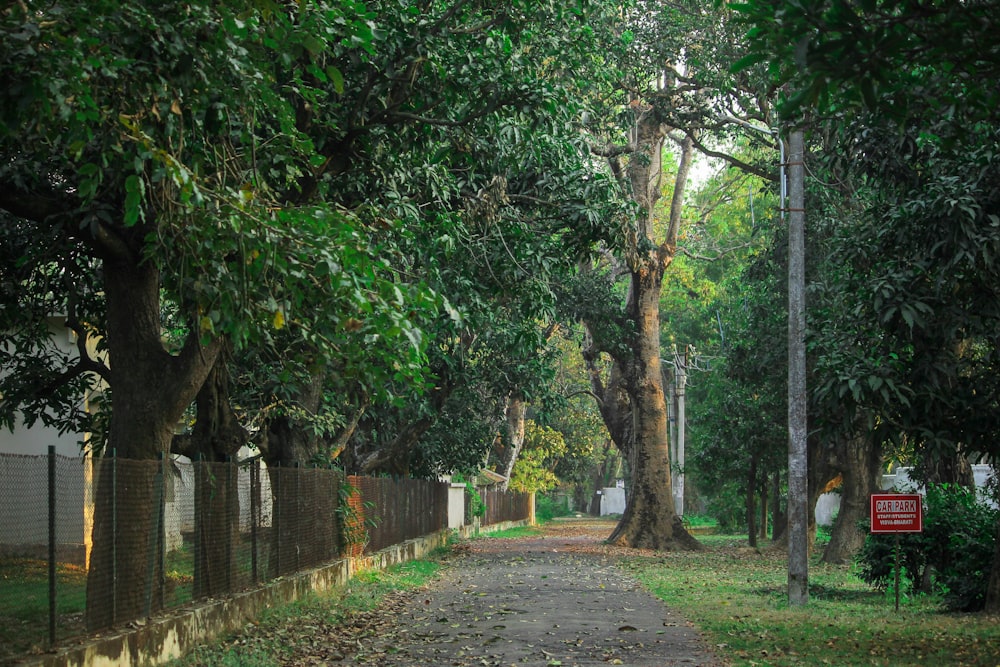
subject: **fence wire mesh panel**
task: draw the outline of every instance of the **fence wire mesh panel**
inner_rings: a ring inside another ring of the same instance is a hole
[[[49,634],[49,613],[55,613],[54,640],[59,641],[84,633],[83,615],[85,604],[87,543],[90,539],[89,518],[82,510],[89,500],[87,480],[91,470],[82,459],[54,456],[54,484],[49,488],[49,456],[0,455],[0,620],[0,664],[10,664],[18,657],[46,650],[53,639]],[[54,520],[51,526],[54,538],[56,596],[51,607],[49,584],[49,500],[54,501]]]
[[[489,525],[509,521],[525,520],[529,518],[529,494],[489,488],[480,489],[480,494],[485,505],[485,513],[482,519],[482,525]]]
[[[358,477],[351,476],[350,483],[360,491],[362,516],[367,535],[366,552],[373,552],[398,543],[447,528],[448,522],[448,483],[425,480]]]
[[[111,457],[54,458],[53,484],[49,486],[49,457],[0,454],[0,619],[0,665],[49,648],[49,612],[55,609],[56,642],[133,621],[206,597],[220,597],[352,554],[352,544],[370,552],[448,527],[448,484],[424,480],[352,477],[349,484],[341,471],[331,469],[267,466],[257,457],[243,461],[215,462],[171,458],[141,461]],[[51,533],[56,576],[55,605],[50,605],[48,570]],[[50,502],[54,503],[53,522],[49,522]]]

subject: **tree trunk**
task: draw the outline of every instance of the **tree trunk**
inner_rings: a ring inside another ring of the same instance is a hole
[[[745,498],[745,506],[746,520],[748,528],[748,539],[750,547],[757,547],[758,543],[755,500],[757,480],[757,456],[751,456],[750,464],[748,470],[746,483],[747,485],[747,490]]]
[[[772,478],[771,502],[772,506],[771,512],[772,518],[772,542],[776,542],[781,539],[787,525],[787,520],[781,508],[781,491],[780,472],[776,471]]]
[[[759,534],[759,539],[763,541],[767,540],[768,532],[768,477],[766,472],[761,476],[760,487],[760,511]]]
[[[268,576],[273,578],[291,573],[335,556],[337,540],[335,515],[337,489],[333,479],[334,471],[323,468],[317,469],[306,466],[315,450],[314,437],[285,417],[270,420],[267,427],[267,447],[264,451],[272,497],[272,506]],[[330,521],[315,522],[310,517],[326,514]]]
[[[162,606],[162,565],[158,499],[162,499],[163,483],[159,458],[169,452],[174,429],[185,408],[192,402],[219,353],[218,343],[202,348],[194,334],[176,357],[169,354],[161,343],[159,299],[159,275],[153,264],[132,262],[127,259],[107,259],[104,263],[105,292],[107,307],[107,343],[111,371],[112,405],[107,453],[118,459],[112,465],[109,458],[102,459],[96,489],[92,555],[87,587],[87,626],[90,631],[106,628],[120,622],[156,613]]]
[[[269,577],[278,577],[298,570],[305,561],[302,547],[306,532],[315,529],[313,522],[307,520],[302,510],[308,503],[303,493],[302,474],[306,464],[312,461],[318,452],[319,440],[314,433],[297,425],[292,418],[286,415],[280,415],[268,421],[263,439],[260,446],[267,468],[272,496],[271,548],[268,567]],[[303,387],[298,405],[312,415],[318,410],[322,394],[322,374],[316,374],[308,386]]]
[[[191,433],[176,437],[173,444],[174,451],[191,459],[195,466],[195,520],[196,540],[193,596],[197,599],[231,592],[234,588],[235,550],[239,537],[239,519],[238,474],[232,458],[249,439],[249,434],[239,422],[230,402],[229,371],[226,355],[220,355],[197,395],[196,402],[197,409],[196,422]]]
[[[881,447],[869,443],[866,437],[854,437],[844,443],[844,454],[840,459],[842,466],[841,504],[833,529],[830,542],[824,553],[822,561],[831,564],[846,564],[851,562],[863,545],[867,534],[858,524],[869,514],[870,495],[878,491],[881,471]]]
[[[925,457],[923,468],[927,484],[956,484],[969,489],[975,489],[975,483],[972,468],[967,457],[957,451],[951,452],[942,452],[932,457]]]
[[[692,156],[692,143],[685,138],[674,190],[674,200],[665,241],[657,246],[652,242],[655,205],[660,195],[664,130],[653,108],[639,112],[634,132],[635,149],[627,168],[632,197],[640,210],[635,226],[627,231],[625,259],[631,277],[624,316],[631,334],[627,334],[627,353],[613,352],[612,379],[618,378],[620,384],[609,382],[609,389],[623,388],[631,414],[631,439],[618,440],[624,435],[621,401],[602,400],[601,411],[609,430],[629,464],[632,477],[625,513],[609,539],[618,545],[662,550],[675,549],[701,550],[702,545],[687,532],[675,510],[672,491],[668,436],[667,406],[663,388],[661,366],[659,303],[664,272],[674,257],[683,194]],[[594,357],[585,350],[585,358]]]
[[[988,614],[996,614],[1000,613],[1000,518],[999,516],[995,532],[995,547],[992,565],[986,592],[984,612]]]
[[[525,420],[527,405],[519,395],[512,395],[508,400],[506,411],[506,426],[504,434],[501,439],[502,447],[499,468],[497,472],[505,477],[501,487],[504,492],[508,490],[515,463],[523,445],[525,434]]]
[[[650,262],[651,266],[633,273],[628,312],[635,327],[631,348],[634,356],[623,374],[631,405],[634,438],[631,462],[632,481],[630,499],[625,512],[610,540],[619,545],[662,550],[675,549],[701,549],[701,544],[688,534],[675,510],[671,484],[666,402],[661,379],[659,321],[659,301],[662,273],[660,262]]]

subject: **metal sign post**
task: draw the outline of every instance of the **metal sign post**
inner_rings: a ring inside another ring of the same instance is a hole
[[[918,494],[885,493],[887,494],[872,494],[870,504],[870,516],[871,534],[895,533],[895,610],[899,612],[900,590],[900,533],[922,533],[922,497]]]

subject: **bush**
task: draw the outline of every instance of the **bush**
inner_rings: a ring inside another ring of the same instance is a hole
[[[983,608],[995,545],[998,510],[977,501],[975,491],[954,485],[932,485],[928,489],[924,504],[924,533],[899,534],[901,574],[912,591],[925,590],[928,581],[943,594],[946,606],[953,611],[976,611]],[[858,556],[859,576],[870,585],[885,590],[893,578],[895,535],[870,534]]]
[[[471,524],[475,517],[484,517],[486,512],[486,505],[481,495],[475,485],[461,474],[455,473],[452,477],[452,482],[457,483],[463,483],[465,486],[465,510],[464,523]]]
[[[536,494],[536,501],[535,514],[537,522],[546,522],[556,517],[569,516],[571,512],[564,501],[547,495],[540,494]]]
[[[736,483],[730,483],[717,490],[715,494],[708,500],[707,513],[716,519],[719,533],[730,534],[738,534],[747,532],[745,501],[745,494]]]

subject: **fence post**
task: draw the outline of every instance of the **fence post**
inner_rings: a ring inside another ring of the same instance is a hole
[[[166,487],[167,479],[167,459],[161,451],[159,456],[160,462],[158,473],[160,481],[160,495],[157,539],[160,545],[157,552],[158,562],[158,581],[161,607],[166,607],[166,574],[165,564],[166,542],[166,528],[165,524],[167,492]]]
[[[230,593],[236,588],[235,584],[238,574],[238,567],[233,556],[233,551],[236,546],[234,542],[234,536],[239,537],[239,516],[238,489],[234,480],[234,476],[238,481],[238,474],[234,475],[234,471],[236,464],[235,459],[227,454],[226,476],[225,517],[224,523],[225,533],[225,556],[227,568],[226,579],[226,593]],[[234,505],[236,514],[236,531],[233,530],[234,512]],[[234,504],[234,494],[237,500]]]
[[[252,459],[249,467],[250,489],[250,528],[251,550],[251,562],[252,580],[255,585],[259,583],[258,574],[257,531],[257,523],[259,519],[260,509],[258,505],[259,481],[259,459]]]
[[[283,473],[281,467],[281,461],[276,461],[276,473],[274,476],[274,480],[272,492],[272,550],[275,560],[274,567],[269,575],[272,579],[281,575],[281,548],[282,544],[281,535],[281,490]]]
[[[192,590],[192,598],[197,600],[204,589],[203,548],[202,532],[204,528],[203,523],[203,506],[202,497],[204,480],[203,461],[203,455],[199,453],[194,456],[193,462],[194,478],[194,524],[192,549],[193,553],[193,566],[194,584]]]
[[[301,484],[300,486],[301,478],[300,462],[297,460],[293,463],[294,469],[293,473],[294,477],[295,487],[296,511],[292,526],[294,530],[295,554],[294,571],[298,572],[301,566],[300,560],[300,556],[302,545],[302,538],[301,521],[302,513]]]
[[[56,635],[56,606],[57,602],[56,593],[56,466],[55,445],[48,445],[48,543],[49,611],[49,644],[50,648],[55,645]]]
[[[158,455],[158,463],[154,478],[154,499],[156,515],[154,529],[155,537],[151,542],[147,555],[147,568],[144,594],[145,602],[145,616],[149,617],[152,613],[152,603],[154,591],[154,578],[156,574],[156,562],[162,562],[162,550],[163,546],[160,540],[162,530],[163,508],[163,480],[162,475],[164,457],[161,451]]]
[[[112,625],[117,624],[117,608],[118,568],[117,555],[118,539],[117,516],[117,451],[114,447],[111,452],[112,500],[111,498],[112,528],[112,608],[111,621]]]

